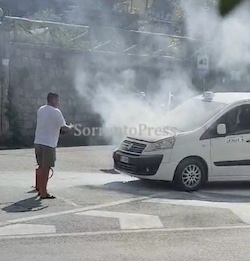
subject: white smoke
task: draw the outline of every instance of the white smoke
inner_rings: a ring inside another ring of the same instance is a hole
[[[142,124],[148,127],[164,126],[167,112],[169,108],[169,95],[174,95],[174,104],[177,104],[197,94],[192,84],[192,80],[189,71],[183,71],[183,69],[175,68],[170,72],[166,70],[156,82],[152,82],[150,87],[151,89],[149,96],[144,89],[145,86],[138,86],[136,82],[136,71],[132,69],[127,69],[121,72],[108,74],[98,72],[92,80],[82,71],[77,71],[76,82],[76,88],[80,94],[90,101],[92,108],[95,112],[99,113],[104,121],[104,127],[113,129],[118,128],[123,129],[124,127],[135,128]],[[214,68],[229,73],[234,68],[243,72],[250,61],[250,34],[248,31],[248,25],[250,24],[249,9],[243,6],[224,19],[219,16],[216,10],[216,6],[208,10],[204,10],[199,1],[187,1],[183,0],[182,6],[186,13],[186,25],[187,36],[191,38],[197,38],[207,42],[207,51],[211,52],[211,58]],[[118,143],[122,135],[111,135],[114,143]],[[146,92],[147,101],[143,100],[138,94],[141,90]],[[95,82],[95,88],[88,89],[88,80]],[[163,43],[156,38],[154,44],[159,46]],[[118,42],[123,42],[126,40],[119,36]],[[117,59],[117,69],[122,61]],[[107,64],[108,60],[101,64]],[[189,119],[179,119],[184,121]]]
[[[232,70],[236,69],[242,73],[245,73],[246,68],[250,63],[250,36],[249,31],[250,15],[249,17],[250,6],[248,1],[238,7],[229,15],[223,18],[218,13],[217,5],[216,5],[208,10],[205,10],[200,1],[194,1],[190,2],[184,1],[182,4],[187,14],[186,23],[186,27],[189,38],[190,37],[198,38],[204,40],[209,41],[208,45],[208,49],[211,55],[213,62],[214,69],[220,69],[229,74],[231,69]]]

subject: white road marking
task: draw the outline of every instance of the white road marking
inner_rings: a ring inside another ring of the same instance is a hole
[[[230,203],[206,201],[196,200],[182,200],[168,199],[158,198],[154,198],[152,199],[144,200],[144,202],[149,203],[166,204],[177,205],[188,206],[207,207],[213,207],[224,208],[228,208],[230,205]],[[237,204],[238,206],[238,203],[231,203],[233,204]]]
[[[179,205],[183,206],[204,207],[209,207],[227,209],[231,211],[242,220],[245,224],[250,224],[250,204],[248,203],[239,203],[219,202],[204,201],[196,200],[178,200],[168,199],[154,198],[150,198],[152,199],[144,200],[144,202],[151,203],[162,204]]]
[[[13,225],[6,226],[4,227],[0,227],[0,236],[20,235],[24,235],[43,234],[49,234],[56,233],[56,229],[55,226],[45,225],[41,225],[23,224],[15,224]]]
[[[236,205],[230,207],[229,209],[243,221],[244,223],[249,224],[250,224],[250,205],[248,204],[244,204],[246,205],[239,204],[238,206]]]
[[[82,207],[79,205],[74,203],[73,201],[60,197],[57,196],[56,198],[66,203],[67,204],[71,205],[75,207]]]
[[[235,189],[231,188],[233,189],[224,189],[220,190],[216,189],[204,189],[200,192],[196,192],[194,193],[201,195],[199,194],[206,193],[214,195],[216,194],[218,197],[218,195],[231,196],[235,196],[250,197],[250,190],[248,189]],[[250,187],[250,182],[249,184],[249,189]]]
[[[151,198],[149,197],[136,197],[138,198],[133,198],[116,201],[111,202],[97,205],[86,206],[86,207],[69,210],[58,212],[51,213],[38,215],[34,216],[26,217],[17,219],[9,220],[5,222],[0,223],[0,227],[2,226],[6,226],[10,224],[21,223],[34,220],[47,218],[59,216],[61,215],[74,214],[78,212],[82,212],[87,211],[108,207],[115,206],[128,203],[143,200]]]
[[[119,219],[121,229],[125,230],[136,229],[160,228],[164,227],[158,216],[150,215],[139,214],[125,213],[118,212],[102,211],[96,211],[92,210],[94,211],[89,211],[81,213],[76,213],[76,215],[93,216],[98,217],[115,218]]]
[[[68,233],[46,234],[23,235],[7,236],[0,236],[0,240],[15,239],[24,239],[49,238],[70,237],[96,236],[109,235],[135,234],[152,233],[160,233],[164,232],[169,233],[188,232],[205,231],[233,230],[250,229],[250,226],[246,225],[244,226],[231,226],[209,227],[201,227],[179,228],[171,228],[151,229],[129,230],[119,230],[107,231],[85,232]]]

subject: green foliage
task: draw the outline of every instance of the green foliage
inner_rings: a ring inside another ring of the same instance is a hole
[[[219,0],[219,11],[222,17],[226,16],[230,13],[238,6],[246,0]]]
[[[180,2],[178,1],[174,1],[175,10],[175,14],[179,22],[183,22],[187,14],[186,13],[181,6]],[[204,9],[208,10],[217,6],[218,0],[199,0],[200,4],[204,7]],[[193,0],[194,4],[197,0]]]
[[[203,3],[205,8],[208,9],[212,8],[216,6],[218,2],[218,0],[202,0]]]
[[[56,14],[55,10],[51,9],[44,9],[46,10],[41,10],[35,13],[29,17],[30,19],[44,21],[59,21],[62,19]]]

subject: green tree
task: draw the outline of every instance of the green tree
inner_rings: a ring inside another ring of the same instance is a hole
[[[72,12],[68,13],[66,20],[72,23],[88,25],[93,26],[113,26],[119,22],[121,23],[127,19],[124,14],[115,11],[115,6],[120,3],[124,2],[124,0],[74,0],[74,5],[76,6]]]
[[[41,10],[37,12],[30,16],[28,17],[35,20],[50,21],[59,21],[62,19],[58,16],[57,15],[53,9],[50,10],[48,9],[44,10]]]
[[[238,6],[245,1],[247,0],[219,0],[219,11],[222,17],[226,16],[230,13]]]

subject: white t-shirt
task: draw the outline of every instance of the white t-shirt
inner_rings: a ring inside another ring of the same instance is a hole
[[[34,143],[43,145],[48,146],[54,148],[56,148],[59,140],[60,132],[61,127],[66,126],[66,122],[60,110],[49,105],[44,105],[39,108],[37,112],[37,124]]]

